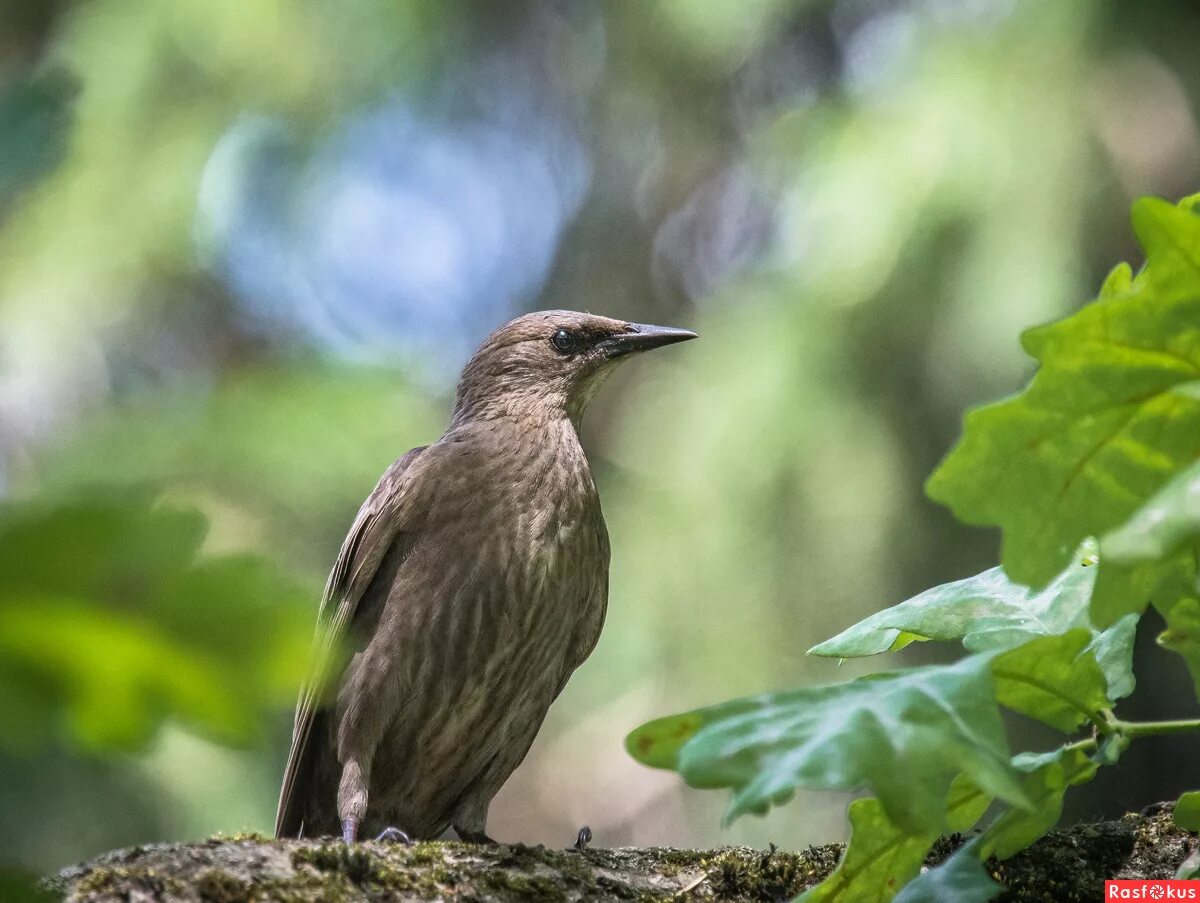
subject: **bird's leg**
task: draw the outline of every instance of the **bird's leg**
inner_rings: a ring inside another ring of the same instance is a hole
[[[382,843],[399,843],[407,846],[412,844],[412,840],[406,832],[396,827],[387,827],[375,838],[375,842]]]
[[[357,839],[358,829],[366,812],[368,795],[368,777],[357,759],[350,758],[344,763],[338,794],[338,813],[341,820],[343,840],[347,843],[353,843]]]
[[[496,845],[497,841],[486,834],[484,830],[474,831],[457,825],[453,825],[454,831],[463,842],[475,844],[492,845]]]
[[[592,839],[592,832],[589,826],[583,825],[579,830],[572,848],[580,852],[583,852]]]

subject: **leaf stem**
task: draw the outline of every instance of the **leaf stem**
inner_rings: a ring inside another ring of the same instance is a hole
[[[1099,714],[1088,711],[1086,715],[1098,734],[1106,736],[1115,732],[1115,729],[1111,718],[1103,714]]]
[[[1111,729],[1130,737],[1161,735],[1186,732],[1200,731],[1200,719],[1184,719],[1152,722],[1130,722],[1115,720],[1111,722]]]

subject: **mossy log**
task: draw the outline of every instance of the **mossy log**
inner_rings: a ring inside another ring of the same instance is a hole
[[[452,842],[427,842],[408,846],[365,843],[350,847],[333,840],[279,842],[253,835],[211,839],[200,843],[152,845],[114,852],[66,870],[50,882],[51,889],[71,901],[195,901],[199,903],[426,900],[447,898],[476,901],[683,900],[786,900],[823,878],[834,867],[843,848],[835,843],[798,852],[741,848],[695,851],[664,848],[569,851],[514,845],[478,846]],[[1197,845],[1196,837],[1173,826],[1169,806],[1157,806],[1119,820],[1082,825],[1050,834],[1025,852],[1004,862],[988,864],[994,876],[1009,888],[1002,901],[1094,901],[1102,898],[1104,878],[1168,878]],[[956,836],[939,841],[927,863],[934,866],[964,841]]]

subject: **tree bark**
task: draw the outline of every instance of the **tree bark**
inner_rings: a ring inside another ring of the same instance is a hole
[[[252,834],[188,844],[164,844],[120,850],[66,870],[49,883],[52,890],[72,901],[186,901],[200,903],[421,900],[450,898],[475,901],[680,900],[787,900],[821,879],[836,865],[843,845],[831,844],[802,851],[760,850],[738,847],[701,851],[664,848],[564,851],[517,845],[478,846],[452,842],[426,842],[407,846],[366,843],[348,847],[336,840],[274,841]],[[1102,899],[1105,878],[1169,878],[1197,845],[1197,838],[1173,825],[1169,805],[1159,805],[1114,821],[1080,825],[1046,836],[1028,850],[1004,862],[989,862],[990,872],[1008,888],[1004,901],[1094,901]],[[965,841],[961,836],[940,839],[926,864],[935,865]]]

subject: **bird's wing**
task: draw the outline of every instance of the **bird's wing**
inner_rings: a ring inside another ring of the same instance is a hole
[[[292,740],[282,784],[274,831],[278,837],[299,837],[303,815],[303,785],[313,762],[313,750],[309,742],[316,716],[327,702],[326,694],[337,682],[340,651],[358,610],[359,603],[388,551],[401,535],[412,516],[412,507],[404,505],[405,474],[424,447],[411,450],[392,465],[360,509],[345,539],[325,587],[318,616],[312,671],[302,688],[296,711]]]

